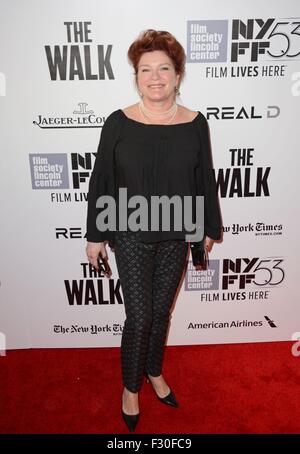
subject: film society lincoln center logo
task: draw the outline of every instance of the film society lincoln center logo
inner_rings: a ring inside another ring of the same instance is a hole
[[[32,186],[32,189],[47,189],[51,188],[56,189],[68,189],[69,187],[68,166],[66,153],[58,153],[48,154],[29,154]]]

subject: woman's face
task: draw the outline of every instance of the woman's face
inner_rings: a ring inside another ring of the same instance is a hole
[[[138,64],[137,83],[139,90],[143,94],[143,99],[147,99],[153,101],[161,101],[175,98],[175,87],[178,86],[180,76],[176,74],[174,65],[172,61],[164,51],[153,51],[151,52],[147,52],[142,55]]]

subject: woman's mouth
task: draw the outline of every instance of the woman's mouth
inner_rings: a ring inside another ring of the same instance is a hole
[[[163,87],[163,85],[159,84],[155,84],[157,85],[149,85],[149,88],[158,89]]]

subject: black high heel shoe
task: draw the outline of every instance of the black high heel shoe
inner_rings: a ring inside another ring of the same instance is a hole
[[[158,396],[154,389],[154,391],[159,401],[167,405],[177,408],[179,407],[179,405],[176,399],[175,395],[171,389],[168,395],[162,398]],[[146,372],[145,375],[147,384],[148,383],[150,383],[150,380]]]
[[[130,432],[134,432],[139,419],[139,413],[135,415],[129,415],[123,412],[125,411],[121,410],[122,416]]]

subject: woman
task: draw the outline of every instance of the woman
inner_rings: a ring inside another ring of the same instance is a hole
[[[185,53],[179,42],[169,32],[150,30],[142,33],[136,41],[132,43],[128,51],[128,57],[134,68],[136,85],[141,99],[138,103],[115,111],[109,115],[103,127],[96,160],[89,185],[87,227],[87,255],[90,263],[98,270],[98,256],[107,258],[106,243],[114,250],[123,295],[126,315],[121,344],[122,375],[124,387],[122,397],[122,416],[130,431],[134,431],[139,418],[139,404],[138,397],[144,374],[150,381],[159,400],[168,405],[179,407],[174,394],[162,375],[163,352],[170,318],[170,310],[187,261],[188,245],[185,228],[164,230],[159,223],[159,229],[138,230],[130,229],[121,231],[110,221],[108,231],[100,231],[97,227],[97,217],[102,210],[95,205],[98,196],[109,195],[117,199],[117,189],[126,188],[129,196],[142,195],[147,202],[152,196],[172,195],[187,196],[204,195],[204,240],[206,250],[211,250],[213,242],[221,238],[221,222],[218,207],[215,181],[209,151],[208,128],[204,115],[177,104],[176,99],[184,75]],[[144,211],[143,220],[147,217]]]

